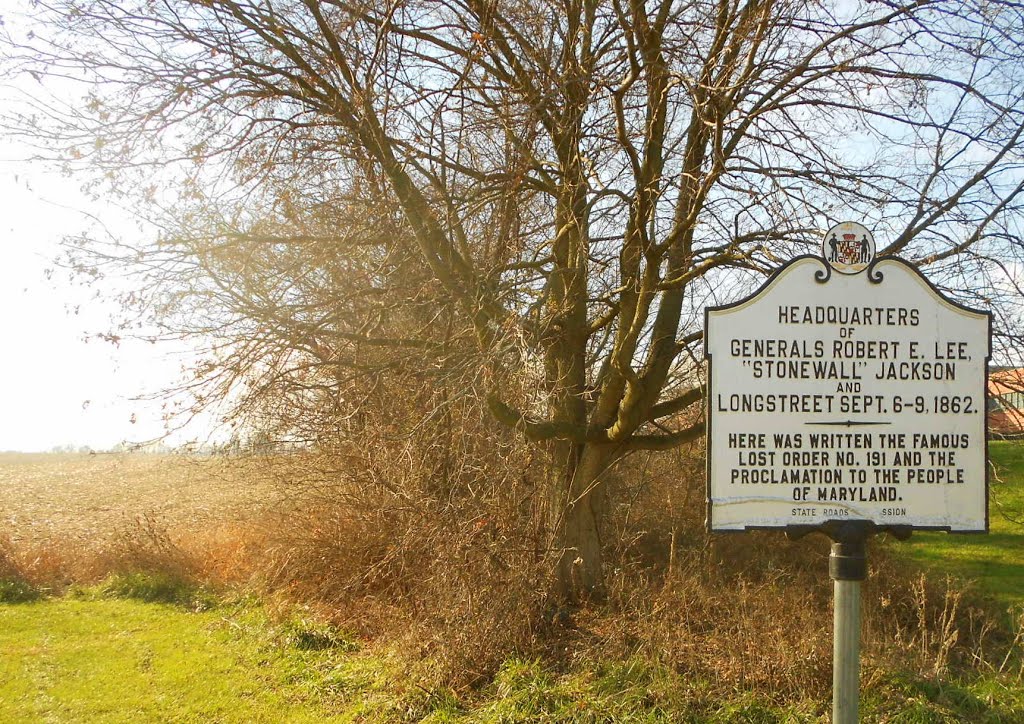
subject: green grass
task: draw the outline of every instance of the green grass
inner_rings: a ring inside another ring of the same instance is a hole
[[[0,579],[0,604],[7,603],[23,603],[36,600],[42,595],[36,588],[21,580],[14,579],[10,580],[4,579]]]
[[[160,573],[127,572],[112,575],[94,589],[81,592],[84,597],[97,596],[101,597],[131,599],[149,603],[167,603],[199,611],[215,607],[217,603],[216,596],[202,588],[174,576]]]
[[[708,694],[704,682],[681,676],[668,668],[639,659],[620,662],[583,662],[574,670],[558,673],[544,666],[541,662],[512,659],[506,662],[476,705],[455,721],[478,724],[496,724],[506,722],[538,722],[552,724],[586,724],[600,722],[630,724],[659,724],[673,722],[793,722],[821,720],[825,712],[823,703],[808,701],[779,707],[763,702],[755,695],[738,692],[733,700],[724,702]]]
[[[283,622],[272,622],[255,602],[219,603],[210,594],[162,576],[131,574],[115,576],[95,587],[72,589],[64,597],[0,602],[0,721],[5,724],[45,722],[339,722],[446,721],[460,709],[450,691],[431,691],[408,679],[398,663],[360,650],[359,642],[310,616],[296,615]]]
[[[754,693],[737,691],[730,700],[723,701],[704,692],[701,682],[683,677],[668,669],[642,661],[584,664],[577,670],[557,674],[536,661],[508,660],[476,706],[452,721],[480,724],[507,722],[543,722],[551,724],[629,723],[654,724],[673,722],[757,723],[829,722],[831,702],[807,700],[776,706]],[[990,724],[1017,724],[1024,720],[1024,687],[995,676],[982,676],[968,680],[937,680],[905,675],[887,675],[861,696],[861,722],[986,722]]]
[[[889,674],[871,690],[861,692],[860,710],[862,722],[888,722],[902,724],[958,724],[965,721],[974,724],[1017,724],[1024,720],[1024,687],[1007,683],[1007,679],[990,676],[981,676],[970,681],[947,680],[943,681],[899,674]]]
[[[827,722],[828,701],[801,701],[779,707],[741,690],[724,702],[710,693],[708,686],[648,661],[582,662],[567,671],[557,671],[536,660],[510,659],[482,691],[455,693],[409,674],[398,661],[361,650],[357,641],[311,617],[297,615],[284,622],[272,623],[257,604],[224,603],[205,591],[175,579],[148,574],[124,574],[91,588],[73,590],[61,598],[46,598],[26,583],[0,580],[0,722],[328,722],[460,724],[635,722]],[[991,534],[979,536],[916,533],[910,542],[892,544],[901,552],[926,565],[976,581],[978,588],[1006,605],[1024,605],[1024,524],[1024,458],[1024,443],[993,442],[990,452],[999,480],[992,479]],[[875,676],[873,685],[861,693],[863,722],[1024,722],[1024,687],[1018,678],[981,673],[965,678],[932,679],[889,671]]]
[[[341,720],[307,683],[318,675],[329,657],[315,657],[298,649],[273,644],[257,615],[246,610],[192,612],[175,605],[143,603],[136,599],[66,598],[0,606],[0,722],[27,722],[315,722]]]
[[[996,475],[992,476],[990,488],[990,532],[986,535],[957,535],[942,533],[915,533],[909,542],[896,544],[899,551],[924,564],[975,582],[979,589],[1006,605],[1024,605],[1024,443],[998,441],[990,443],[990,456]]]
[[[431,687],[422,672],[411,674],[397,659],[368,652],[346,634],[302,614],[275,624],[253,602],[195,606],[196,597],[157,581],[114,581],[62,597],[0,605],[0,722],[327,722],[461,724],[549,723],[554,724],[697,722],[827,722],[828,702],[805,700],[778,706],[762,700],[754,693],[739,691],[723,702],[706,683],[644,660],[579,662],[568,670],[556,670],[537,660],[510,659],[482,690],[457,694],[442,687]],[[942,680],[889,674],[862,695],[863,722],[1024,722],[1024,686],[995,676]],[[181,602],[174,604],[146,602],[154,588]]]

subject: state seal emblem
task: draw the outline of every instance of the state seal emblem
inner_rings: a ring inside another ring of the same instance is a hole
[[[873,235],[865,226],[855,222],[843,222],[834,226],[826,233],[822,243],[822,255],[832,268],[843,274],[857,274],[867,268],[875,258],[876,250]]]

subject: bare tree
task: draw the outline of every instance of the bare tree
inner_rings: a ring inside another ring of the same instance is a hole
[[[41,0],[35,39],[9,38],[11,69],[89,83],[85,103],[41,103],[21,120],[22,131],[108,174],[107,179],[169,211],[164,246],[143,248],[138,263],[163,280],[174,263],[193,269],[191,298],[230,299],[235,321],[281,350],[279,359],[232,348],[208,375],[260,363],[271,377],[312,360],[323,369],[358,369],[353,349],[386,366],[404,357],[444,359],[456,348],[495,418],[550,451],[549,531],[559,552],[558,581],[569,595],[600,589],[606,469],[632,451],[666,449],[699,437],[701,308],[734,299],[781,261],[815,246],[820,228],[847,217],[873,225],[883,253],[904,255],[964,301],[1002,305],[1001,341],[1016,345],[1024,121],[1024,10],[1009,0],[817,2],[778,0],[606,0]],[[385,323],[375,291],[401,281],[400,258],[422,315],[396,328]],[[159,173],[178,182],[178,194],[151,185]],[[349,234],[358,218],[372,220],[365,234]],[[216,336],[220,321],[198,325]],[[443,316],[450,333],[437,334]]]

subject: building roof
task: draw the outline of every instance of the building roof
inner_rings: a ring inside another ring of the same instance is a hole
[[[1024,392],[1024,368],[993,368],[989,374],[988,391],[991,396],[997,396],[1015,392]]]

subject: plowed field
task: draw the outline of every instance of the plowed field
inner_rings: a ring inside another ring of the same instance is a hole
[[[152,454],[32,454],[0,453],[0,532],[13,542],[38,543],[50,540],[90,542],[105,538],[137,518],[147,516],[175,531],[203,530],[212,525],[242,519],[267,502],[271,487],[258,462],[241,459],[218,459]]]

